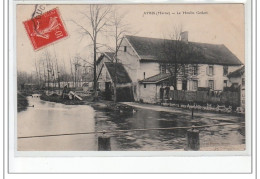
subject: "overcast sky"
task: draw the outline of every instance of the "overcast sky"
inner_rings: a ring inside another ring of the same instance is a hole
[[[228,48],[244,63],[244,48],[245,44],[244,39],[244,8],[242,4],[224,4],[220,5],[114,5],[118,12],[123,14],[127,13],[124,20],[130,27],[133,34],[140,36],[162,38],[170,32],[173,26],[182,25],[183,29],[184,30],[189,32],[189,41],[217,44],[223,44]],[[70,59],[77,54],[91,62],[92,49],[89,45],[91,42],[87,36],[80,41],[80,35],[78,34],[77,27],[69,21],[72,19],[78,22],[82,22],[87,21],[82,18],[79,12],[88,9],[88,5],[47,5],[48,10],[58,7],[62,18],[66,27],[69,37],[61,40],[54,44],[43,48],[37,51],[34,51],[23,25],[23,21],[30,19],[35,7],[34,5],[17,5],[16,19],[17,45],[17,69],[20,71],[26,71],[28,72],[35,71],[34,60],[40,58],[45,50],[46,48],[53,55],[55,50],[58,61],[64,60],[67,70],[69,70]],[[170,12],[172,15],[144,15],[144,12]],[[101,33],[99,40],[106,43],[111,44]],[[194,14],[183,14],[183,12],[194,12]],[[207,14],[195,14],[202,11]],[[176,13],[180,11],[180,15]]]

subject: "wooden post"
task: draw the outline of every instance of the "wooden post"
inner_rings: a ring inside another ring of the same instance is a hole
[[[187,146],[186,150],[192,150],[196,151],[200,149],[199,133],[199,130],[197,130],[193,128],[191,130],[190,128],[187,132]]]
[[[111,151],[110,137],[106,136],[99,136],[98,139],[98,151]]]

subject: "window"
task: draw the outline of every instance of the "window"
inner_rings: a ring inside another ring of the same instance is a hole
[[[161,72],[162,73],[166,73],[166,65],[165,64],[161,64],[160,68]]]
[[[245,86],[245,78],[242,78],[242,86]]]
[[[229,81],[225,80],[224,81],[224,87],[227,87],[227,82]]]
[[[223,66],[223,75],[226,76],[227,76],[228,72],[228,66]]]
[[[146,88],[146,84],[144,84],[144,88]]]
[[[180,73],[181,75],[185,76],[186,74],[186,68],[184,64],[181,68]]]
[[[188,81],[184,80],[182,82],[182,90],[187,90],[187,82]]]
[[[192,71],[193,75],[198,75],[198,65],[194,65],[192,68]]]
[[[124,46],[124,52],[128,51],[127,50],[127,46]]]
[[[209,80],[208,85],[208,87],[212,90],[214,90],[214,80]]]
[[[239,86],[239,84],[238,83],[234,83],[231,85],[235,88],[238,88]]]
[[[214,72],[213,74],[214,70],[213,66],[209,66],[209,69],[208,74],[211,76],[214,74]]]
[[[198,81],[196,80],[192,80],[192,90],[197,90],[198,88]]]

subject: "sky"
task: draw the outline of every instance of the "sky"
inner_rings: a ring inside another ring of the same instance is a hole
[[[125,14],[124,21],[129,27],[129,33],[138,36],[160,38],[164,38],[172,31],[173,27],[182,26],[183,31],[189,31],[189,41],[216,44],[223,44],[244,63],[245,59],[244,18],[244,6],[241,4],[211,4],[181,5],[171,4],[135,5],[113,5],[113,8],[117,10],[119,14]],[[92,58],[93,52],[90,39],[86,36],[82,38],[78,32],[78,27],[70,21],[74,20],[88,28],[87,20],[83,18],[81,12],[86,12],[88,5],[46,5],[46,10],[58,8],[62,19],[69,36],[54,43],[46,46],[37,51],[33,51],[33,47],[26,32],[23,22],[31,18],[36,5],[17,5],[16,10],[16,50],[17,70],[31,72],[35,71],[35,59],[43,58],[43,54],[47,49],[52,56],[55,52],[58,61],[65,64],[65,68],[69,71],[70,65],[70,60],[77,55],[77,54],[91,63],[93,62]],[[103,34],[99,34],[99,42],[112,45],[112,42]],[[107,49],[100,49],[105,51]]]

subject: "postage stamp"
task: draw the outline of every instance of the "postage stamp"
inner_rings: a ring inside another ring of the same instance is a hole
[[[43,47],[56,41],[64,38],[68,36],[68,34],[62,21],[58,8],[49,11],[24,22],[23,22],[28,35],[32,43],[34,50],[37,50]]]

